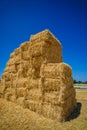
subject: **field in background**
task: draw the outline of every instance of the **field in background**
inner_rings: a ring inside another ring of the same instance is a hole
[[[87,130],[87,89],[76,89],[77,97],[77,106],[78,106],[74,113],[67,119],[70,120],[63,123],[61,123],[48,119],[47,119],[42,116],[30,111],[31,110],[25,109],[21,108],[23,107],[18,106],[13,103],[5,101],[4,99],[0,99],[0,130]]]
[[[78,84],[80,83],[75,83],[74,86],[87,86],[87,84],[81,84],[83,83]]]

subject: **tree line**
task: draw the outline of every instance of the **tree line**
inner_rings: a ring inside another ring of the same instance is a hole
[[[87,84],[87,81],[78,81],[74,79],[73,81],[74,83],[83,84]]]

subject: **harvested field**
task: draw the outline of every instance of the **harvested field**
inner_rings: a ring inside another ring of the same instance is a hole
[[[0,130],[87,130],[87,89],[78,89],[76,90],[77,102],[77,108],[74,113],[70,116],[66,122],[62,123],[57,122],[50,119],[45,118],[42,116],[33,112],[28,109],[25,109],[18,105],[14,103],[6,101],[6,100],[0,98]]]

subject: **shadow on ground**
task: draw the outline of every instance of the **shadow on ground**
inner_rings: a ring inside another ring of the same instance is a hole
[[[73,112],[67,117],[66,121],[69,121],[78,117],[80,114],[81,109],[82,105],[80,102],[77,102],[77,106]]]

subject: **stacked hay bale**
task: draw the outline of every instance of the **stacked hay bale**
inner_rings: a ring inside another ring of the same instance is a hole
[[[38,77],[39,79],[40,75],[40,67],[43,62],[52,63],[58,63],[62,62],[62,48],[58,40],[47,30],[45,31],[44,31],[35,35],[31,36],[30,40],[31,44],[30,43],[29,51],[31,59],[32,68],[33,68],[35,72],[34,75],[34,77],[36,73],[36,77]]]
[[[28,54],[29,46],[30,42],[25,42],[21,44],[20,48],[21,54],[20,63],[17,75],[16,82],[16,87],[15,85],[16,89],[15,88],[16,92],[16,100],[17,104],[19,104],[23,106],[24,106],[24,99],[26,91],[28,85],[27,78],[28,69],[30,68],[30,58]]]
[[[25,60],[25,57],[24,53],[28,52],[28,48],[29,42],[26,42],[22,44],[20,48],[15,49],[13,53],[11,53],[10,58],[10,59],[7,63],[6,67],[4,71],[4,74],[2,75],[3,89],[4,87],[3,92],[4,98],[6,98],[8,100],[16,102],[19,104],[20,99],[22,99],[21,97],[25,96],[23,94],[25,89],[24,89],[27,83],[26,84],[27,80],[26,82],[28,67],[29,69],[29,60],[27,59],[28,57],[28,53],[26,56],[27,58]]]
[[[71,69],[70,67],[62,62],[62,48],[60,42],[47,30],[44,31],[35,35],[31,36],[30,41],[26,42],[25,42],[10,55],[10,59],[8,62],[3,75],[2,77],[3,91],[3,97],[7,99],[23,106],[44,116],[55,120],[59,120],[61,121],[65,120],[68,115],[72,112],[76,104],[75,95],[75,91],[73,87],[73,83]]]
[[[74,110],[76,101],[75,98],[75,91],[73,87],[73,82],[71,69],[67,64],[63,63],[46,63],[48,64],[43,64],[41,67],[41,69],[40,74],[42,79],[41,82],[42,85],[41,85],[43,93],[43,98],[42,109],[42,113],[43,115],[52,119],[56,119],[61,121],[65,120],[68,115]]]
[[[29,84],[28,86],[27,93],[25,99],[25,107],[28,107],[30,109],[38,112],[41,113],[41,106],[42,98],[43,94],[42,93],[40,83],[40,70],[41,66],[44,62],[49,63],[57,63],[55,62],[59,63],[62,62],[62,57],[61,46],[59,42],[60,41],[57,41],[55,37],[47,30],[44,31],[33,36],[31,36],[30,41],[29,52],[30,58],[30,62],[31,68],[27,71],[31,72],[30,71],[32,72],[28,74],[31,74],[31,79],[29,76],[28,79]]]
[[[13,84],[14,79],[15,81],[17,70],[15,64],[15,52],[14,52],[10,55],[10,59],[7,63],[7,65],[4,71],[4,74],[2,76],[2,81],[4,89],[3,88],[4,93],[3,97],[4,95],[4,99],[5,97],[7,100],[11,100],[11,98],[15,97],[12,95],[15,95],[15,90],[13,86],[12,88]]]

